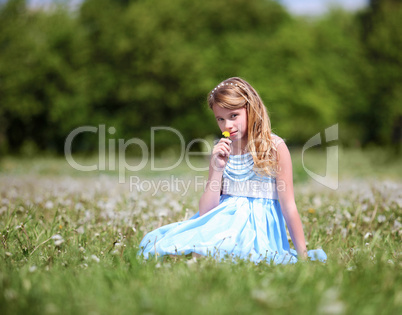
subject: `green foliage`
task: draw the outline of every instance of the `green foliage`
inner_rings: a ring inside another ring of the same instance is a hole
[[[87,118],[87,108],[88,102],[84,103],[81,99],[85,97],[85,93],[80,85],[79,78],[79,70],[84,62],[80,50],[84,45],[76,22],[68,12],[60,9],[50,13],[41,11],[33,12],[29,10],[18,1],[11,1],[2,8],[0,21],[1,25],[0,37],[2,56],[0,63],[0,94],[1,100],[0,113],[2,121],[1,133],[8,141],[11,152],[22,146],[24,141],[32,140],[42,149],[61,151],[64,139],[73,126],[84,124]],[[17,3],[19,6],[18,13],[15,13]]]
[[[387,143],[400,144],[402,133],[402,74],[401,70],[402,62],[402,53],[400,48],[402,44],[402,4],[398,1],[389,0],[385,1],[373,1],[372,9],[362,14],[361,18],[364,22],[365,28],[363,34],[363,39],[367,56],[367,60],[371,67],[368,78],[369,86],[369,101],[368,103],[370,115],[367,120],[366,131],[365,137],[376,142]]]
[[[149,143],[151,126],[168,126],[178,129],[187,140],[219,133],[206,102],[207,93],[221,80],[231,76],[243,76],[260,92],[271,115],[274,131],[298,145],[330,125],[339,123],[341,140],[347,145],[359,146],[371,143],[398,145],[401,140],[402,126],[401,101],[401,25],[402,5],[393,1],[378,1],[364,12],[353,14],[334,9],[326,15],[313,20],[293,17],[276,1],[258,0],[244,1],[209,0],[200,2],[151,0],[145,1],[85,0],[76,13],[63,6],[56,6],[48,10],[33,10],[20,0],[10,0],[0,5],[0,152],[19,152],[44,150],[62,153],[66,136],[77,126],[102,124],[116,128],[115,138],[140,138]],[[93,134],[79,135],[73,145],[76,151],[89,152],[98,147]],[[174,137],[158,135],[155,142],[159,152],[178,143]]]

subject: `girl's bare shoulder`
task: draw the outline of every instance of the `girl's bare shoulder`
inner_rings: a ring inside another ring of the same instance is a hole
[[[278,147],[279,144],[284,143],[285,143],[285,140],[280,137],[277,135],[273,133],[271,133],[271,138],[276,147]]]

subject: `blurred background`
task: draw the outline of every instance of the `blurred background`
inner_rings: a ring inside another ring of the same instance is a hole
[[[110,138],[140,138],[149,144],[151,126],[170,126],[180,131],[188,142],[195,138],[205,138],[220,134],[206,101],[207,95],[220,81],[232,76],[239,76],[250,82],[261,95],[270,114],[273,130],[294,146],[302,145],[315,134],[339,122],[339,136],[343,147],[362,148],[381,146],[396,154],[401,150],[402,136],[402,0],[340,1],[207,0],[201,1],[175,0],[115,0],[49,1],[1,0],[0,6],[0,155],[63,154],[65,138],[75,128],[86,125],[113,127],[117,130]],[[74,139],[74,151],[89,155],[98,149],[97,135],[88,132]],[[162,135],[156,138],[158,153],[178,145],[178,137]]]

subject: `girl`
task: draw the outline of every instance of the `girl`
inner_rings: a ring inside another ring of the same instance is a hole
[[[257,263],[261,261],[277,263],[292,263],[309,258],[325,261],[327,257],[322,249],[307,251],[302,224],[294,200],[291,158],[287,146],[281,138],[271,133],[270,121],[265,107],[260,97],[251,85],[242,79],[235,77],[224,81],[211,91],[208,97],[208,103],[214,114],[220,129],[230,137],[221,139],[214,147],[210,161],[208,182],[199,203],[199,211],[189,220],[163,226],[147,234],[140,244],[140,252],[146,259],[150,255],[176,255],[185,254],[212,255],[218,258],[233,257],[249,259]],[[286,232],[285,221],[296,250],[290,248]]]

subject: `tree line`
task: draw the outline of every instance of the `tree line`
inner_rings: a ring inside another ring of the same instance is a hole
[[[46,152],[62,153],[67,135],[78,126],[103,126],[115,128],[114,138],[129,139],[135,137],[150,143],[152,126],[169,126],[181,132],[187,141],[220,134],[206,101],[207,94],[223,79],[237,75],[250,82],[261,95],[270,114],[273,130],[292,144],[301,144],[330,125],[339,123],[340,141],[347,146],[383,145],[401,147],[402,129],[402,4],[395,0],[372,0],[366,9],[353,13],[334,8],[322,16],[313,18],[292,16],[280,3],[272,0],[212,0],[198,1],[176,0],[86,0],[74,11],[62,4],[45,10],[30,8],[24,0],[10,0],[0,5],[0,153],[15,154],[27,152]],[[97,148],[96,135],[90,133],[77,136],[74,151],[90,152]],[[158,148],[168,148],[177,144],[177,138],[161,133],[155,138]]]

